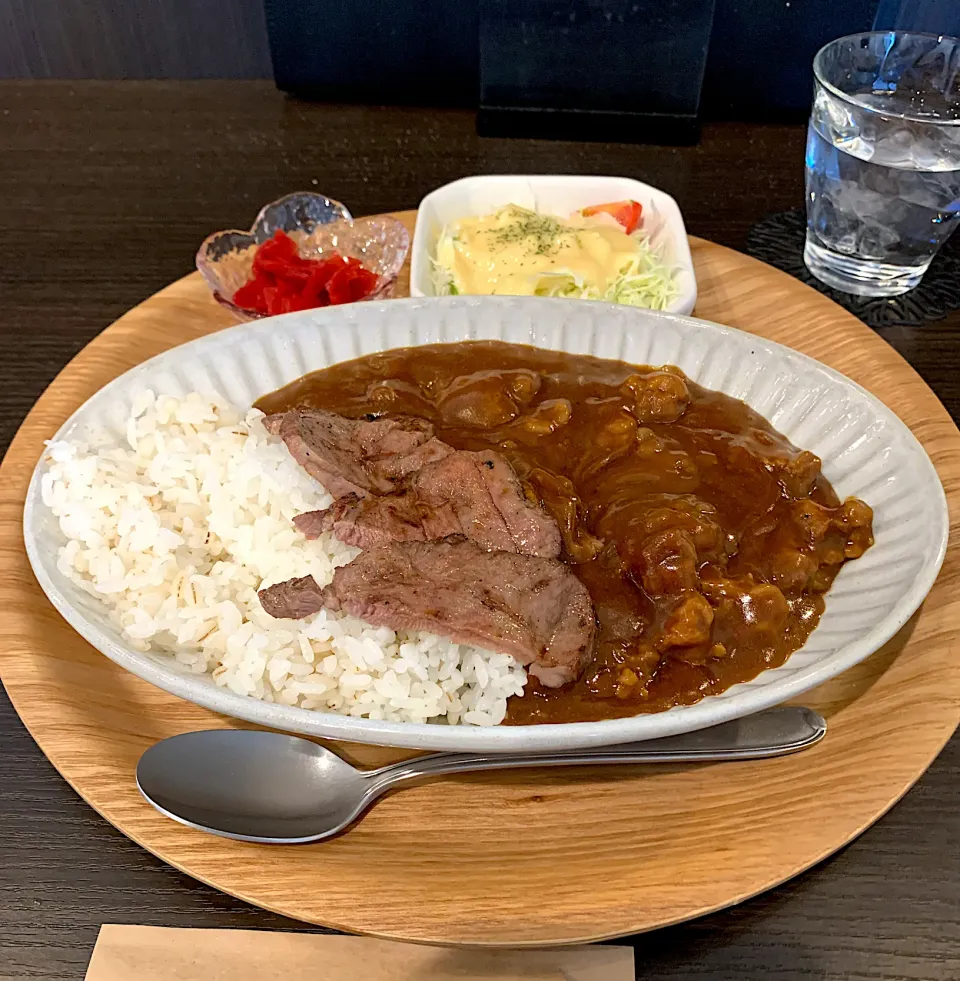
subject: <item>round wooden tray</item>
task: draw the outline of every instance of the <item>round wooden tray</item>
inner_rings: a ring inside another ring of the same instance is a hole
[[[121,670],[82,641],[53,610],[34,581],[23,548],[20,515],[29,477],[47,439],[75,408],[113,377],[149,356],[232,323],[195,274],[174,283],[119,319],[85,348],[44,393],[19,431],[1,468],[0,491],[0,675],[20,716],[53,765],[86,801],[121,831],[175,867],[230,894],[292,917],[348,931],[436,943],[502,945],[569,943],[645,931],[727,906],[784,881],[846,844],[885,812],[922,774],[960,721],[960,660],[954,646],[960,620],[959,551],[950,549],[939,579],[922,609],[896,638],[864,663],[802,699],[829,717],[830,733],[820,746],[792,758],[730,765],[522,772],[449,778],[386,798],[350,833],[327,843],[291,848],[258,846],[211,837],[167,821],[142,800],[133,781],[138,755],[159,738],[194,729],[244,725],[178,700]],[[955,516],[960,514],[960,434],[932,392],[896,353],[850,314],[789,276],[733,251],[694,238],[692,242],[700,291],[696,314],[770,338],[815,356],[870,389],[906,421],[934,459]],[[371,747],[341,746],[340,751],[363,764],[384,763],[403,754]]]

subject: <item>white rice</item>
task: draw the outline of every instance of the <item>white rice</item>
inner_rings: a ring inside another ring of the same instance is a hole
[[[58,519],[67,543],[59,549],[59,571],[104,603],[132,648],[174,658],[184,671],[211,674],[217,685],[264,701],[381,720],[496,725],[504,719],[508,697],[522,693],[527,673],[512,657],[421,633],[399,633],[325,610],[303,620],[275,620],[261,609],[257,589],[286,579],[311,574],[321,585],[330,581],[335,567],[349,562],[357,552],[328,535],[308,542],[292,523],[293,515],[330,504],[331,497],[294,462],[281,440],[265,432],[260,411],[238,412],[222,402],[193,393],[181,399],[145,392],[136,399],[126,426],[126,445],[93,447],[78,441],[52,442],[48,447],[49,467],[42,480],[42,498]]]

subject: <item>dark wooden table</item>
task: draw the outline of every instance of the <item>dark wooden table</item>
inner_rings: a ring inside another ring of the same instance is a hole
[[[469,112],[317,106],[285,98],[266,83],[127,83],[1,83],[0,95],[0,446],[4,449],[36,397],[73,354],[129,307],[191,270],[196,245],[213,229],[248,225],[261,204],[293,190],[319,188],[359,214],[416,207],[421,196],[441,183],[472,173],[511,172],[610,173],[632,176],[661,187],[678,199],[692,233],[741,250],[750,226],[766,214],[802,204],[802,127],[712,123],[697,147],[679,148],[477,139]],[[639,978],[672,979],[815,981],[943,981],[960,978],[960,741],[955,738],[919,784],[888,815],[844,851],[796,880],[736,908],[675,928],[635,938]],[[296,929],[304,927],[211,890],[160,863],[99,818],[55,773],[0,692],[0,979],[81,979],[100,924],[106,921],[162,925]],[[960,411],[960,312],[926,329],[887,328],[883,335],[913,363],[956,417]],[[810,800],[811,821],[821,802]]]

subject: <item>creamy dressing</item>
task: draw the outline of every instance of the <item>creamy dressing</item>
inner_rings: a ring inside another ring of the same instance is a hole
[[[436,262],[450,272],[457,292],[468,294],[534,295],[556,285],[559,277],[579,286],[592,286],[602,294],[638,256],[638,243],[608,216],[564,219],[542,214],[514,205],[509,205],[492,214],[460,220],[438,244]]]

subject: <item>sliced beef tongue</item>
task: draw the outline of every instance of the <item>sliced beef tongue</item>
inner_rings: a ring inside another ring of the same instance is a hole
[[[296,525],[309,539],[331,530],[343,542],[367,549],[392,541],[429,540],[462,533],[485,548],[551,557],[560,555],[561,536],[555,519],[525,498],[519,481],[509,463],[497,453],[458,451],[434,437],[434,426],[427,420],[405,416],[362,419],[351,419],[319,409],[299,408],[265,417],[264,427],[284,440],[293,457],[337,499],[330,510],[299,515]]]
[[[384,496],[347,495],[337,500],[328,510],[298,516],[294,523],[309,539],[331,530],[342,542],[366,549],[396,541],[427,541],[461,533],[484,548],[554,558],[560,554],[561,539],[556,520],[536,505],[527,501],[514,471],[503,457],[493,452],[452,451],[446,457],[426,465],[412,475],[401,492]]]
[[[412,485],[423,504],[431,508],[451,508],[458,519],[462,533],[483,548],[551,558],[559,557],[561,547],[560,531],[554,518],[525,498],[520,482],[511,466],[500,454],[491,451],[475,452],[460,451],[418,472]]]
[[[397,480],[423,466],[425,462],[437,459],[453,451],[434,437],[434,427],[429,421],[415,417],[399,416],[388,418],[352,419],[319,409],[296,408],[266,417],[263,424],[268,431],[281,437],[296,460],[336,498],[352,493],[362,497],[370,493],[383,494],[395,490]]]
[[[396,484],[409,475],[415,473],[427,465],[443,459],[456,452],[451,446],[433,437],[411,451],[384,456],[377,460],[375,468],[378,475],[391,481]]]
[[[473,644],[511,654],[546,686],[555,687],[576,679],[592,653],[595,630],[594,610],[587,590],[566,565],[554,559],[501,551],[491,552],[458,535],[435,542],[394,542],[362,552],[351,564],[336,569],[331,585],[321,590],[314,581],[294,580],[261,590],[260,597],[265,609],[274,616],[306,616],[322,608],[342,610],[369,623],[394,629],[432,631],[462,643]]]
[[[259,590],[258,595],[264,609],[269,615],[278,618],[302,619],[319,611],[323,606],[323,591],[314,578],[309,576],[292,579]]]
[[[339,498],[327,510],[303,513],[294,517],[294,524],[309,539],[315,539],[325,532],[331,532],[342,542],[363,549],[375,548],[393,541],[424,541],[462,533],[461,523],[450,506],[433,508],[423,505],[415,493],[408,491],[383,497],[349,495]]]

